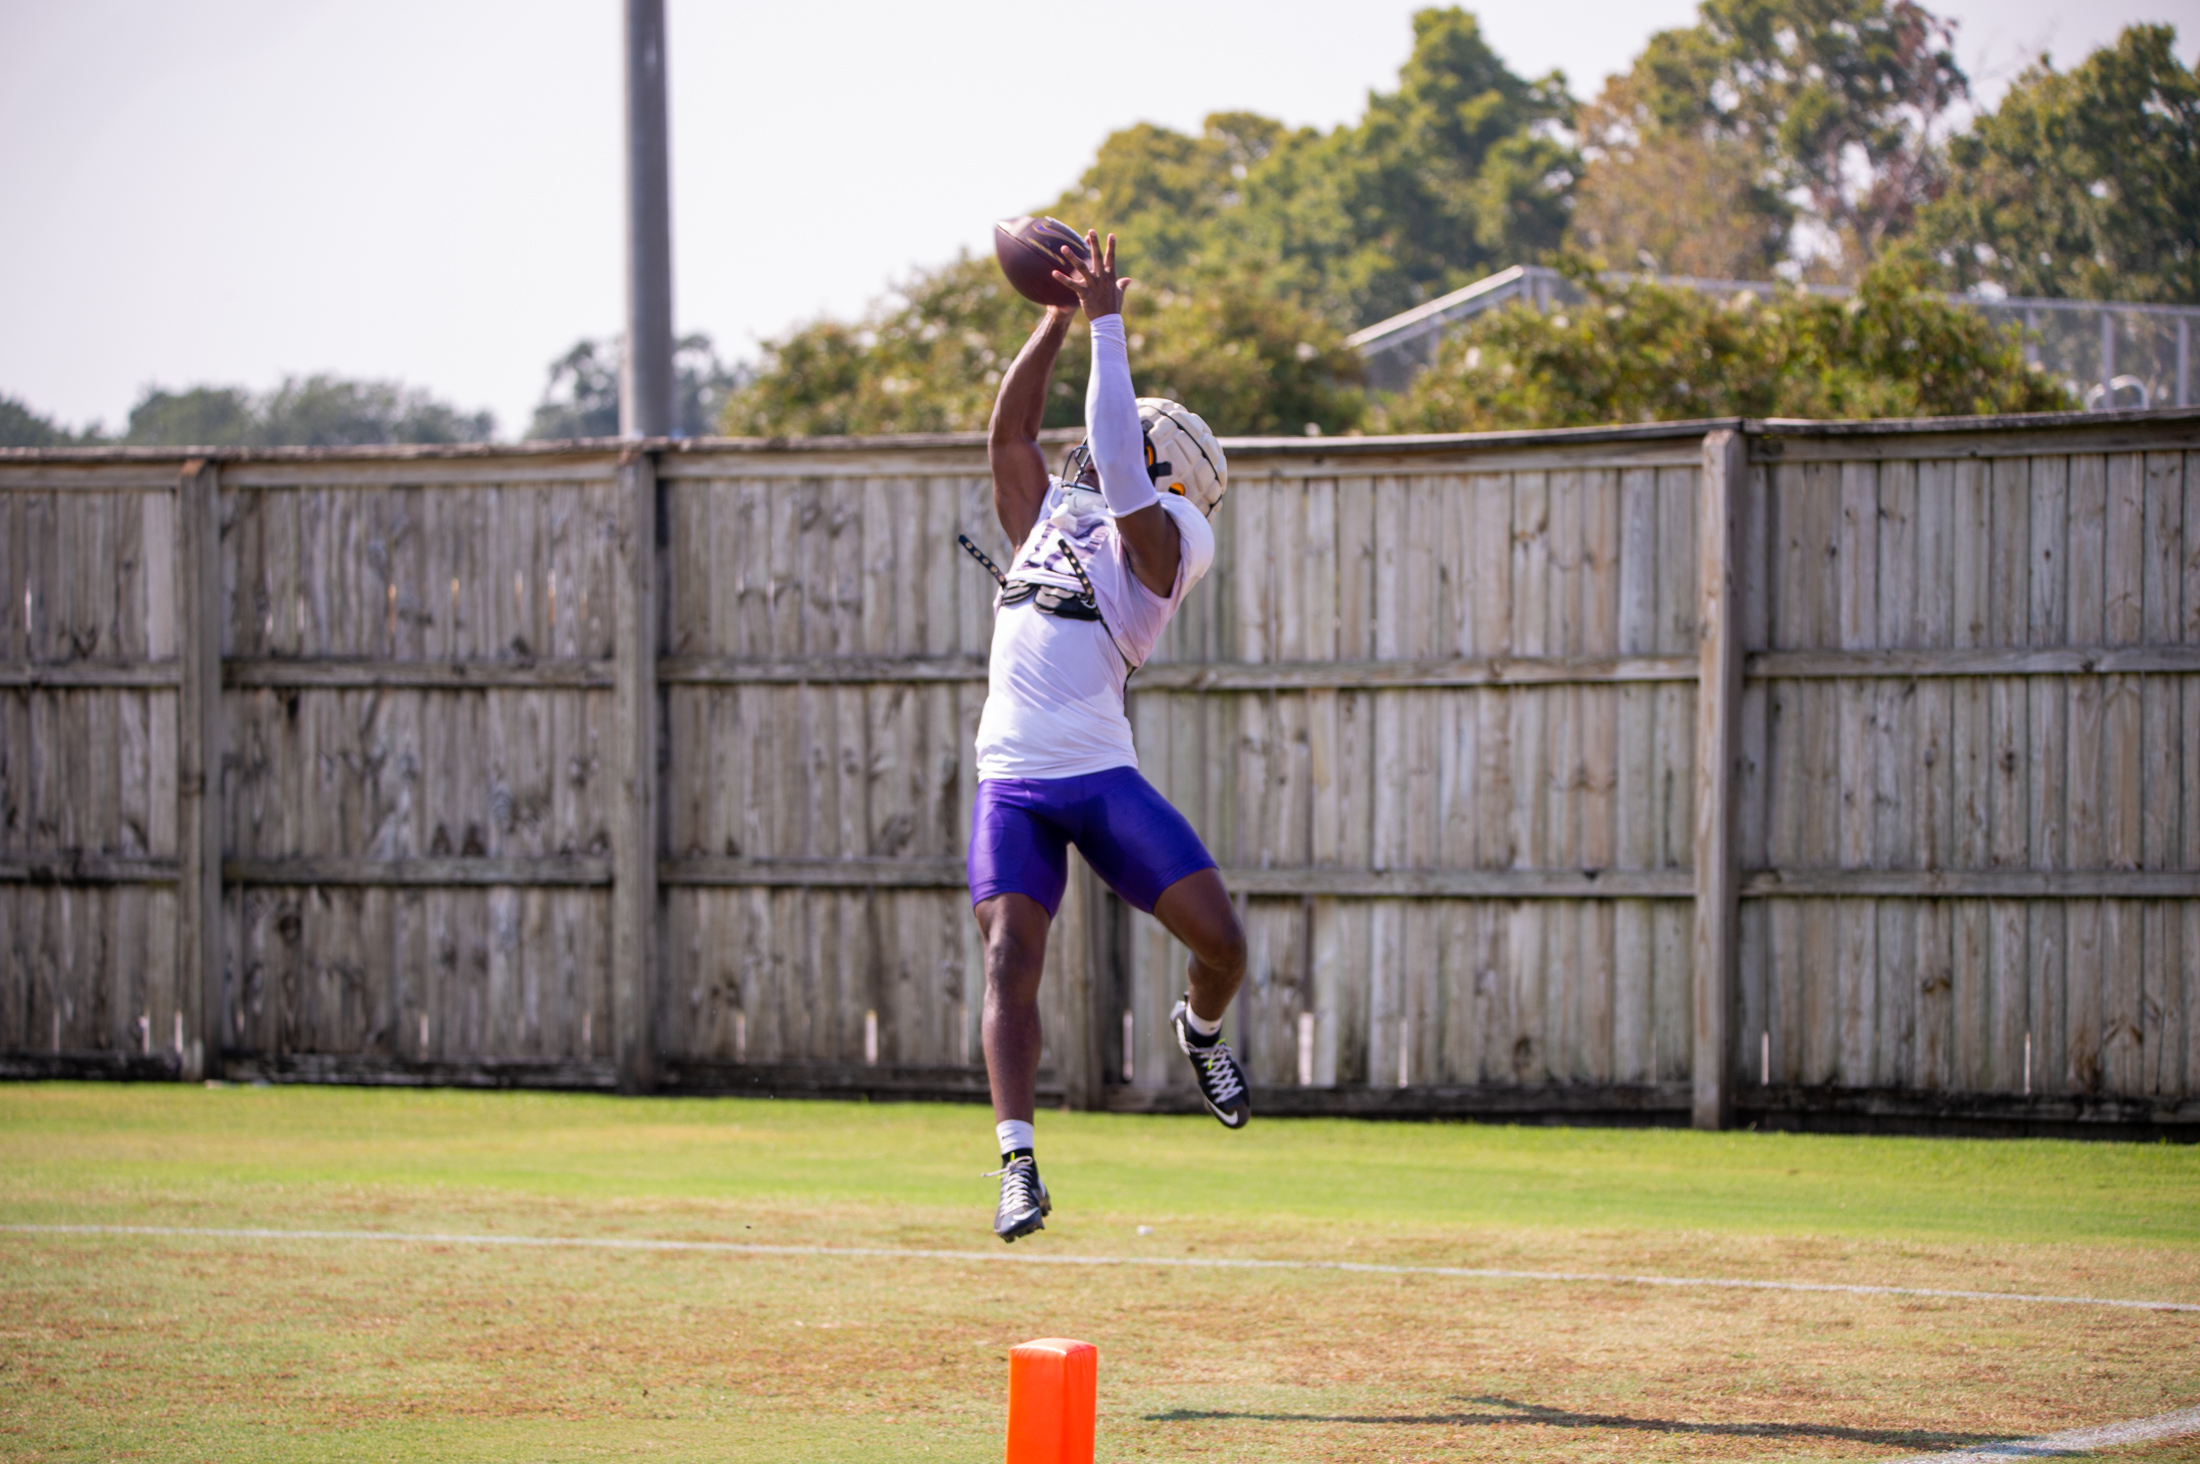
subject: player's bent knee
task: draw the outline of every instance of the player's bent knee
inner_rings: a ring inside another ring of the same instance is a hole
[[[1248,946],[1245,931],[1233,912],[1230,917],[1195,947],[1193,952],[1202,964],[1212,969],[1225,972],[1242,971],[1248,961]]]
[[[1190,875],[1170,886],[1155,904],[1154,914],[1203,966],[1222,971],[1242,970],[1247,960],[1247,936],[1217,870],[1210,868]]]

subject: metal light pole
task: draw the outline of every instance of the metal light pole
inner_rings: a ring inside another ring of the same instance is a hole
[[[673,359],[666,32],[664,0],[625,0],[625,31],[627,322],[621,381],[620,431],[624,438],[670,436],[676,427]]]

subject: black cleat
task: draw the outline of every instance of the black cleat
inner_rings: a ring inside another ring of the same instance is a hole
[[[1026,1153],[1008,1159],[1001,1170],[989,1172],[987,1178],[997,1174],[1001,1179],[1000,1196],[994,1226],[995,1233],[1005,1242],[1012,1243],[1020,1237],[1044,1228],[1044,1217],[1051,1212],[1051,1200],[1037,1170],[1035,1159]]]
[[[1188,999],[1177,1002],[1171,1012],[1171,1021],[1179,1046],[1192,1063],[1201,1096],[1210,1112],[1229,1129],[1241,1129],[1250,1119],[1249,1096],[1243,1073],[1229,1046],[1218,1036],[1202,1040],[1188,1025]]]

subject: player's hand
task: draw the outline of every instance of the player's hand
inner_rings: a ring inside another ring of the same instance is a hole
[[[1117,279],[1115,271],[1115,236],[1109,235],[1103,252],[1095,232],[1088,230],[1086,259],[1081,260],[1065,245],[1061,251],[1066,269],[1054,271],[1054,276],[1076,294],[1086,317],[1092,319],[1121,312],[1123,294],[1134,282],[1129,279]],[[1088,267],[1087,261],[1098,261]]]

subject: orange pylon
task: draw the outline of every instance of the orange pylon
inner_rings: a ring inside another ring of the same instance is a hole
[[[1097,1349],[1087,1342],[1047,1337],[1018,1345],[1011,1350],[1006,1464],[1093,1464],[1095,1436]]]

